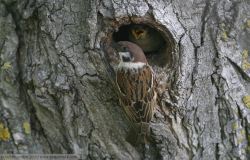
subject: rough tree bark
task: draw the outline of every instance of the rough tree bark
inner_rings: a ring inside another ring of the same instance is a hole
[[[75,0],[71,1],[59,0],[0,0],[0,7],[0,153],[72,153],[81,154],[82,159],[150,159],[249,159],[250,143],[250,59],[249,55],[250,45],[250,2],[246,0],[213,0],[209,1],[201,0],[177,0],[173,1],[143,0],[122,1],[108,0]],[[129,130],[129,126],[107,74],[103,60],[103,52],[100,45],[102,38],[109,36],[124,22],[128,24],[132,22],[134,17],[140,19],[146,16],[151,17],[151,21],[162,26],[171,36],[176,49],[171,53],[177,58],[172,61],[174,68],[160,67],[152,64],[157,75],[160,79],[162,85],[168,84],[167,88],[161,91],[162,95],[160,102],[152,123],[152,136],[154,140],[147,153],[142,153],[141,149],[133,146],[125,140]]]

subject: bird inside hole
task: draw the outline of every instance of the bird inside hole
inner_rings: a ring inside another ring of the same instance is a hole
[[[134,43],[135,43],[142,48],[142,50],[146,53],[156,52],[160,50],[164,45],[164,40],[160,33],[154,29],[144,24],[133,24],[129,27],[128,32],[128,40]]]
[[[115,51],[119,54],[120,60],[119,64],[116,71],[116,86],[118,90],[119,101],[127,117],[131,123],[135,133],[133,137],[135,141],[130,143],[137,145],[141,143],[145,144],[150,142],[150,129],[149,125],[151,120],[153,116],[156,105],[156,98],[157,96],[155,90],[155,78],[154,73],[151,67],[148,63],[143,50],[139,46],[134,43],[126,41],[120,41],[114,45]]]

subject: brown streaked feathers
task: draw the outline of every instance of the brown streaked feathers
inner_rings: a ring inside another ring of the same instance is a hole
[[[153,115],[156,104],[155,81],[154,74],[152,68],[148,64],[145,56],[141,48],[137,45],[131,42],[125,41],[121,41],[116,44],[115,49],[117,50],[121,57],[120,63],[117,69],[116,76],[116,84],[118,89],[120,102],[129,120],[134,124],[134,128],[139,129],[137,141],[139,138],[146,143],[145,140],[147,135],[146,131],[148,131],[148,127]]]
[[[127,115],[130,120],[131,121],[135,123],[145,122],[149,123],[152,117],[155,104],[152,104],[152,100],[153,100],[155,95],[154,91],[153,80],[153,73],[151,67],[147,65],[144,66],[144,67],[137,70],[135,69],[131,71],[133,72],[129,72],[125,69],[120,69],[117,73],[117,84],[119,88],[121,95],[120,93],[121,102]]]

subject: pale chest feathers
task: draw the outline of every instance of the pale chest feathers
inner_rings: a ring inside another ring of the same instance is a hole
[[[118,70],[122,70],[121,69],[126,71],[129,70],[134,71],[132,70],[136,71],[134,72],[139,71],[137,70],[142,68],[147,64],[140,62],[135,63],[131,62],[129,62],[123,63],[125,62],[120,62],[118,66]]]

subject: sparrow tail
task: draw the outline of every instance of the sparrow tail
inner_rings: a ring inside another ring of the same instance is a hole
[[[150,128],[149,123],[141,122],[139,123],[137,123],[136,126],[137,136],[136,141],[136,145],[141,144],[149,144],[150,142]]]

